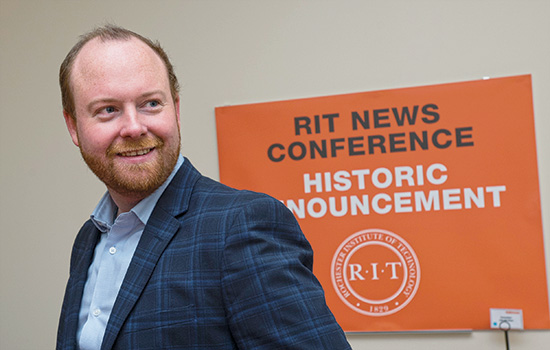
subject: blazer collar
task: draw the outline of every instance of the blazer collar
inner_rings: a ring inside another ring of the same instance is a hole
[[[163,210],[170,215],[176,217],[187,211],[191,198],[193,188],[197,182],[202,176],[197,169],[193,166],[188,158],[185,158],[184,162],[159,200],[155,209],[156,210]]]

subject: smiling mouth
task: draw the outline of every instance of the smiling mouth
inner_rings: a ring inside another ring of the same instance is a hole
[[[146,149],[138,150],[122,152],[118,153],[119,156],[126,157],[132,157],[139,156],[147,154],[153,150],[155,148],[148,148]]]

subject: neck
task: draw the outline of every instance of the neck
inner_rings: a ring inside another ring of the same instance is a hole
[[[108,189],[109,193],[114,202],[118,208],[117,216],[123,213],[130,211],[134,207],[142,200],[150,194],[137,193],[121,194],[109,188]]]

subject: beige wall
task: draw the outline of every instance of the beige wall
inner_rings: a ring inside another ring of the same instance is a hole
[[[76,232],[105,189],[86,168],[66,132],[61,112],[57,78],[58,66],[78,35],[98,24],[111,21],[161,41],[171,55],[182,83],[183,151],[204,174],[218,178],[214,106],[326,95],[470,80],[486,76],[497,77],[531,73],[533,78],[537,144],[547,256],[550,251],[550,140],[546,135],[550,129],[550,2],[529,0],[473,1],[420,0],[416,1],[330,1],[240,0],[196,1],[174,0],[148,1],[0,0],[1,79],[0,84],[0,289],[0,349],[50,349],[54,347],[57,320],[67,277],[70,249]],[[504,349],[504,335],[486,331],[461,334],[383,335],[348,335],[354,349]],[[512,349],[539,349],[550,343],[549,330],[514,333],[510,336]]]

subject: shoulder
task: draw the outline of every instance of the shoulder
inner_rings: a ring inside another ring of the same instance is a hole
[[[197,183],[193,191],[192,200],[201,203],[206,204],[214,209],[220,209],[243,213],[249,217],[259,216],[265,219],[271,216],[295,218],[282,202],[267,194],[248,190],[243,190],[235,189],[203,176]]]
[[[235,225],[248,225],[258,223],[277,227],[286,226],[288,230],[299,231],[299,226],[294,216],[282,202],[266,194],[247,190],[235,189],[203,175],[194,167],[187,158],[173,181],[159,202],[159,206],[179,220],[190,225],[199,225],[203,227],[217,227],[220,231],[225,232]]]
[[[192,165],[187,157],[184,162],[167,188],[159,200],[157,206],[162,208],[168,213],[177,216],[184,212],[196,210],[204,211],[205,210],[214,211],[218,210],[231,211],[253,207],[263,207],[264,209],[279,210],[286,210],[286,207],[278,200],[266,194],[256,192],[247,190],[239,190],[225,185],[208,177],[203,175]]]

